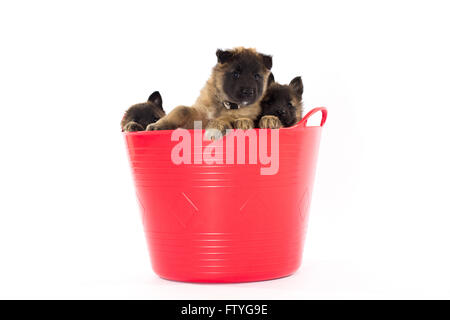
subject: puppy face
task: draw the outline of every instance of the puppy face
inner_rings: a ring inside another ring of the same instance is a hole
[[[156,92],[152,93],[147,102],[138,104],[132,106],[126,111],[124,116],[121,122],[121,126],[123,131],[140,131],[145,130],[148,124],[153,123],[157,121],[165,115],[162,105],[162,98],[159,92],[155,91]]]
[[[301,117],[302,107],[302,103],[303,85],[300,77],[295,77],[289,85],[281,85],[274,82],[270,84],[261,103],[262,112],[260,116],[271,115],[278,117],[285,128],[293,125],[299,121]]]
[[[272,64],[272,57],[257,52],[253,49],[239,48],[227,51],[217,50],[216,54],[218,59],[218,64],[216,68],[219,86],[226,101],[236,105],[237,108],[253,104],[260,99],[266,87],[267,80]]]

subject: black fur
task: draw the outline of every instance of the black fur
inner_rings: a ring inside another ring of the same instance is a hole
[[[230,60],[233,56],[233,53],[229,51],[225,51],[218,49],[217,48],[216,55],[218,59],[218,62],[223,64]]]
[[[122,131],[141,131],[145,130],[148,125],[157,121],[165,115],[162,105],[162,98],[159,92],[155,90],[150,96],[147,102],[134,105],[129,108],[125,113],[123,118],[121,122]]]
[[[262,58],[264,64],[267,69],[270,70],[272,67],[272,57],[268,55],[260,54]]]
[[[268,82],[267,85],[268,87],[273,83],[275,82],[274,76],[272,72],[271,72],[268,78]]]
[[[217,53],[219,63],[227,63],[226,71],[223,76],[223,90],[230,102],[240,105],[249,105],[257,101],[263,93],[265,88],[264,77],[270,69],[272,65],[272,57],[260,54],[233,54],[227,51],[218,50]]]
[[[302,108],[303,83],[300,77],[295,77],[289,85],[281,85],[275,82],[272,82],[269,86],[261,102],[261,113],[256,123],[257,125],[263,116],[270,115],[278,117],[284,127],[288,127],[297,123],[298,119],[298,108]],[[273,74],[270,75],[274,81]]]
[[[152,103],[157,107],[158,107],[162,110],[163,110],[162,105],[162,98],[159,92],[160,91],[154,91],[149,97],[147,101],[148,102]]]
[[[303,83],[301,77],[295,77],[290,83],[289,85],[294,91],[296,95],[302,97],[303,91]]]

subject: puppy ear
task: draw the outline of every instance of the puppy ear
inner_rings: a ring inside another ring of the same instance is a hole
[[[159,92],[160,91],[156,91],[152,93],[148,99],[148,102],[151,102],[157,106],[162,109],[162,98]]]
[[[261,57],[264,65],[269,71],[272,67],[272,56],[263,54],[260,54]]]
[[[268,86],[275,82],[274,76],[272,72],[271,72],[268,78],[267,85]]]
[[[216,53],[217,59],[218,57],[218,62],[222,64],[227,62],[230,61],[233,56],[233,53],[230,51],[224,51],[220,49],[217,49]]]
[[[300,97],[302,96],[303,92],[303,83],[301,77],[296,77],[290,82],[289,86],[294,89],[295,93]]]

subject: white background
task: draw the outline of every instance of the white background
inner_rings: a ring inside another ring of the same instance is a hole
[[[450,298],[449,116],[450,59],[448,5],[447,1],[226,1],[2,1],[0,5],[0,105],[1,109],[0,204],[0,298],[62,298],[212,299],[419,298]],[[323,133],[303,266],[294,276],[274,281],[226,285],[203,285],[172,282],[158,278],[151,269],[124,143],[119,124],[124,111],[131,104],[144,101],[154,89],[161,92],[166,110],[194,101],[216,61],[215,50],[243,45],[274,56],[273,71],[278,81],[286,83],[301,74],[305,87],[304,101],[307,110],[319,106],[329,107],[329,118]]]

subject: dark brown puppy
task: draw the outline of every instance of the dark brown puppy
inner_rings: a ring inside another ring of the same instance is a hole
[[[155,90],[150,96],[147,102],[133,105],[126,111],[122,119],[121,124],[122,131],[128,132],[135,131],[143,131],[148,125],[157,121],[166,115],[162,106],[162,98],[159,92]]]
[[[261,113],[258,118],[257,123],[259,128],[266,128],[275,129],[283,127],[289,127],[295,124],[302,119],[303,108],[302,103],[303,85],[301,77],[297,77],[292,80],[289,85],[282,85],[274,81],[273,74],[270,74],[268,87],[264,96],[261,102]]]
[[[217,138],[219,134],[225,134],[226,129],[236,128],[241,129],[249,129],[254,127],[254,122],[260,113],[260,101],[264,94],[272,65],[272,57],[259,53],[254,49],[249,49],[240,47],[230,50],[217,50],[216,54],[218,61],[210,77],[193,106],[189,107],[183,106],[178,107],[156,123],[148,125],[147,130],[164,130],[180,128],[192,129],[195,121],[201,121],[204,129],[206,125],[206,138]]]

